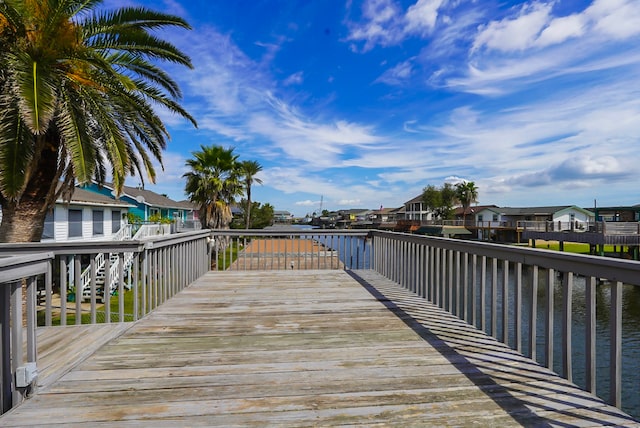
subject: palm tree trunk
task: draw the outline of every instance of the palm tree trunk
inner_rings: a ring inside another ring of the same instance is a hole
[[[2,222],[0,225],[0,242],[36,242],[40,241],[42,235],[46,213],[46,209],[43,210],[43,201],[30,198],[23,198],[18,205],[14,203],[6,204],[2,204]]]
[[[58,151],[59,143],[54,136],[53,140],[49,139],[45,145],[46,149],[42,150],[36,167],[19,201],[10,201],[0,196],[0,205],[2,209],[2,220],[0,224],[0,242],[40,242],[47,211],[52,208],[55,201],[56,189],[59,183],[60,174],[58,170]]]

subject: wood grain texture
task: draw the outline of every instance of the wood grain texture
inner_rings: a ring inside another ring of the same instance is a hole
[[[0,418],[0,426],[144,426],[165,427],[188,426],[417,426],[638,426],[635,420],[491,338],[370,271],[345,272],[308,270],[265,272],[211,272],[62,375],[56,382],[42,388],[37,396]]]

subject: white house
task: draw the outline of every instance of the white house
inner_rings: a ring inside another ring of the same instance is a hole
[[[103,195],[76,187],[70,201],[58,200],[53,210],[48,213],[45,222],[42,238],[42,242],[56,242],[76,240],[106,240],[113,239],[114,235],[126,224],[126,214],[133,206],[122,201],[118,201]]]
[[[553,230],[565,230],[573,228],[582,229],[586,229],[588,223],[594,220],[594,214],[590,211],[574,205],[570,206],[562,206],[534,207],[488,207],[476,213],[475,218],[478,225],[489,227],[505,225],[513,227],[517,225],[523,226],[527,224],[532,227],[543,225],[548,222],[553,222]]]
[[[495,227],[501,225],[503,215],[501,213],[501,209],[497,207],[486,207],[474,212],[473,213],[476,224],[480,226],[489,227]]]
[[[405,220],[432,220],[432,213],[428,211],[422,200],[422,193],[414,198],[404,203],[405,211]]]

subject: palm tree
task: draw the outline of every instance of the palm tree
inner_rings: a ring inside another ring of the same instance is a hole
[[[467,225],[466,224],[466,214],[467,210],[472,203],[477,202],[478,194],[478,190],[474,182],[468,181],[457,183],[456,188],[456,197],[461,204],[463,209],[463,224]]]
[[[3,215],[0,231],[0,242],[36,241],[40,239],[46,213],[61,195],[69,195],[74,185],[93,181],[103,184],[109,172],[117,191],[121,191],[126,175],[137,173],[142,181],[144,171],[151,182],[155,181],[155,171],[151,161],[156,158],[161,164],[161,151],[165,148],[168,131],[152,107],[160,106],[189,120],[196,126],[195,120],[176,102],[181,96],[179,87],[166,72],[157,66],[158,61],[167,61],[191,67],[190,59],[174,46],[156,36],[158,30],[168,27],[191,28],[182,18],[139,8],[123,8],[112,11],[97,11],[103,0],[50,0],[44,1],[4,0],[0,3],[0,203]]]
[[[263,184],[260,178],[255,177],[255,175],[262,171],[262,166],[256,161],[242,161],[240,164],[240,174],[242,175],[247,197],[246,222],[246,229],[251,229],[251,206],[252,202],[251,197],[251,188],[253,183]]]
[[[200,217],[202,224],[206,227],[215,229],[228,228],[232,219],[231,206],[235,201],[236,196],[242,195],[242,188],[237,158],[232,147],[227,149],[220,146],[201,146],[201,151],[193,153],[194,158],[187,160],[186,165],[192,169],[183,175],[187,180],[185,188],[190,200],[200,206]]]

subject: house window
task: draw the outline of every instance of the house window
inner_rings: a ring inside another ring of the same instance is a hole
[[[82,210],[70,209],[68,211],[68,235],[70,238],[75,237],[82,237]]]
[[[111,214],[112,226],[112,233],[116,233],[120,230],[121,224],[121,211],[117,210],[112,210]]]
[[[104,212],[101,210],[93,210],[93,236],[99,236],[104,235]]]
[[[481,214],[480,213],[477,217],[479,222],[482,222],[483,220],[483,215]]]
[[[160,209],[155,208],[151,208],[150,207],[149,212],[150,217],[155,216],[160,216],[161,214],[161,213]]]
[[[51,210],[47,212],[45,219],[43,231],[42,235],[42,239],[53,239],[55,238],[54,231],[54,210]]]
[[[498,214],[493,214],[493,219],[491,219],[495,222],[498,221]]]

